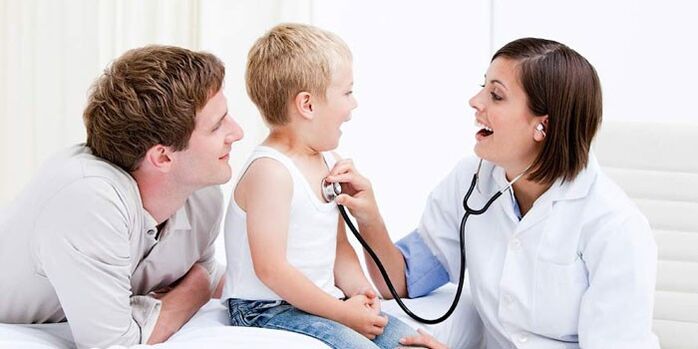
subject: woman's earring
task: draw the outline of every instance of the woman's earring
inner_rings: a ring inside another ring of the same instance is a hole
[[[536,127],[536,131],[542,134],[543,138],[544,137],[546,136],[546,132],[544,130],[544,125],[541,123],[539,123]]]

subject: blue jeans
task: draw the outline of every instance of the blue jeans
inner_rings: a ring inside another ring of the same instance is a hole
[[[360,349],[369,348],[373,349],[378,348],[393,349],[399,346],[399,339],[405,336],[416,335],[416,331],[396,318],[386,314],[389,319],[383,333],[374,339],[370,340],[352,329],[340,323],[321,317],[310,314],[298,309],[284,301],[256,301],[236,299],[229,299],[227,301],[231,325],[236,326],[255,327],[285,330],[302,334],[321,340],[332,348],[353,348]]]

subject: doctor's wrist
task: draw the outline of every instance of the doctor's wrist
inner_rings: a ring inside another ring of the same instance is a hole
[[[382,217],[378,211],[376,210],[375,214],[362,216],[362,219],[356,219],[359,226],[359,230],[363,233],[370,234],[374,234],[386,230],[386,228]]]

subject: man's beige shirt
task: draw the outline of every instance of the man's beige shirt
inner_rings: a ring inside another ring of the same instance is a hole
[[[194,193],[158,233],[155,220],[143,207],[136,182],[129,174],[110,163],[90,154],[89,148],[79,145],[62,152],[48,161],[18,198],[0,213],[0,265],[4,268],[0,274],[0,323],[38,323],[68,321],[78,347],[104,347],[115,344],[126,345],[145,343],[152,332],[160,311],[160,302],[151,296],[150,292],[170,285],[184,275],[196,263],[202,263],[210,273],[213,287],[223,271],[214,260],[214,245],[222,216],[222,195],[218,186],[204,188]]]

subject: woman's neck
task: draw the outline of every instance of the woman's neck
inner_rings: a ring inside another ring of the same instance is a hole
[[[519,206],[520,212],[522,217],[530,210],[537,199],[551,187],[551,184],[542,184],[538,182],[532,181],[527,178],[529,173],[533,171],[529,170],[522,177],[513,184],[512,188],[515,197]],[[507,180],[510,181],[521,173],[507,170],[505,170]]]

